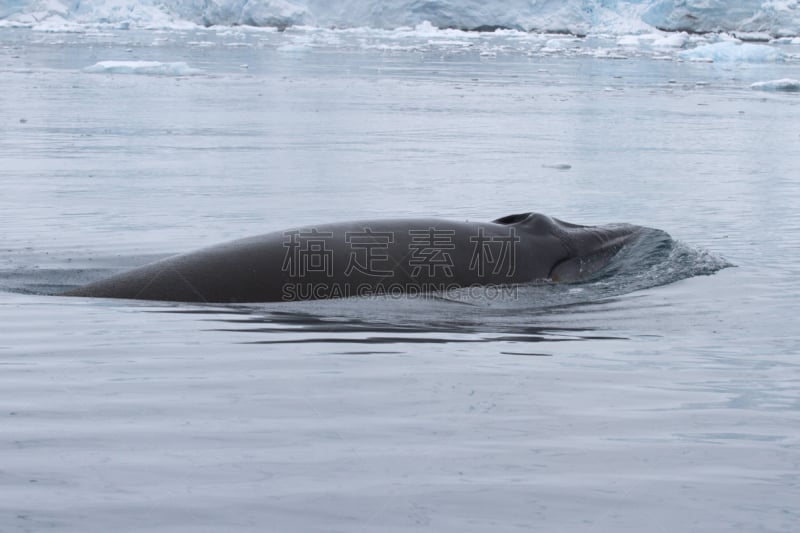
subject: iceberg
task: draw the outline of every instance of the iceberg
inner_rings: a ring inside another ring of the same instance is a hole
[[[751,88],[755,90],[789,92],[800,92],[800,80],[787,78],[782,79],[758,82],[751,84]]]
[[[724,41],[717,43],[699,46],[693,49],[680,52],[679,57],[692,61],[719,62],[738,62],[755,63],[774,62],[784,59],[785,55],[778,48],[767,45],[762,45]]]

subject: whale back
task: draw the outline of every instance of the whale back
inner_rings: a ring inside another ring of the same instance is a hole
[[[427,293],[475,285],[505,285],[545,279],[556,281],[581,281],[605,267],[636,231],[636,225],[580,226],[535,213],[505,216],[490,223],[480,223],[429,218],[343,222],[276,232],[234,241],[167,258],[69,291],[65,295],[152,300],[221,303],[288,301],[405,293]]]

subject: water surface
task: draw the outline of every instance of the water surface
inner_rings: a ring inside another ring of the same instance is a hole
[[[751,82],[800,76],[797,60],[767,64],[688,63],[673,54],[570,41],[566,50],[549,50],[544,39],[497,36],[393,39],[332,32],[92,32],[66,35],[3,29],[0,33],[0,288],[0,448],[0,529],[14,531],[234,531],[397,531],[420,528],[442,531],[792,531],[800,520],[800,371],[798,357],[800,206],[800,95],[752,91]],[[64,298],[47,295],[58,289],[169,254],[291,226],[356,218],[431,216],[484,220],[534,210],[580,224],[626,222],[663,229],[690,252],[694,274],[709,274],[718,259],[736,265],[711,275],[675,276],[676,282],[527,289],[522,299],[459,302],[440,298],[317,302],[255,306],[209,306]],[[184,61],[203,73],[186,77],[86,73],[84,68],[106,60]]]

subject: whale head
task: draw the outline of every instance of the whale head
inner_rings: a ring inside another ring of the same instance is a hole
[[[592,226],[573,224],[539,213],[530,212],[510,215],[494,220],[494,223],[510,226],[514,226],[516,230],[535,240],[548,255],[550,262],[547,278],[556,282],[576,282],[586,280],[607,266],[616,254],[627,244],[637,237],[643,227],[627,224],[612,224],[600,226]]]

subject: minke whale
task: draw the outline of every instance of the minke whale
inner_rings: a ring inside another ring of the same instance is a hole
[[[554,282],[575,282],[587,279],[605,267],[620,250],[648,228],[627,224],[588,226],[572,224],[536,212],[505,216],[490,222],[475,222],[428,218],[365,220],[295,228],[237,240],[160,260],[68,291],[64,295],[70,296],[206,303],[240,303],[294,301],[363,296],[431,294],[466,287],[498,287],[543,280]]]

